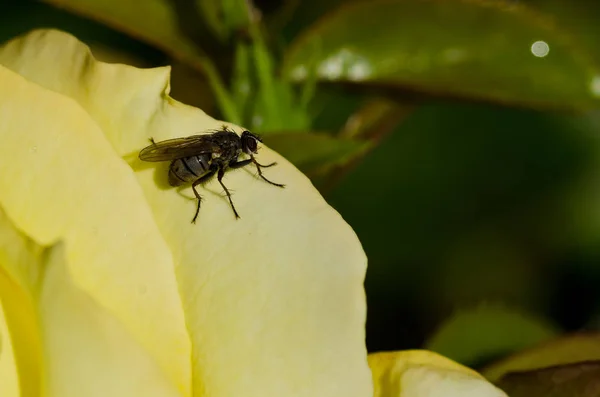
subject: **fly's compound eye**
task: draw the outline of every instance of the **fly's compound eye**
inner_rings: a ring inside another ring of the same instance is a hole
[[[255,153],[257,152],[257,142],[256,140],[252,138],[248,138],[247,142],[247,146],[250,152]]]
[[[249,136],[247,136],[242,138],[242,147],[244,152],[248,154],[255,153],[257,153],[257,143],[255,139]]]
[[[263,141],[258,136],[248,131],[244,131],[242,134],[241,138],[243,151],[248,154],[257,153],[257,142]]]

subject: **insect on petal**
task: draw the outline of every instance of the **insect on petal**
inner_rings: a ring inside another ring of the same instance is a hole
[[[26,151],[37,145],[38,153],[29,179],[14,186],[0,186],[0,199],[21,228],[41,241],[65,235],[67,262],[73,270],[73,283],[110,308],[149,352],[175,385],[180,386],[187,376],[179,358],[187,352],[182,333],[178,311],[182,306],[191,344],[191,390],[213,397],[243,395],[305,397],[333,396],[364,397],[372,392],[371,374],[367,365],[364,328],[366,307],[363,285],[366,268],[366,256],[353,230],[293,165],[261,143],[256,158],[261,164],[279,163],[262,171],[269,180],[286,184],[285,190],[257,179],[255,170],[245,168],[224,174],[223,182],[231,190],[241,219],[236,221],[216,179],[199,188],[205,198],[196,226],[189,223],[196,204],[190,188],[179,191],[168,186],[166,165],[142,163],[136,156],[151,137],[158,141],[184,137],[220,127],[224,123],[168,97],[169,68],[143,69],[95,61],[86,46],[67,33],[41,29],[8,44],[0,50],[0,62],[36,84],[58,94],[34,103],[35,111],[45,111],[42,116],[13,122],[27,132],[0,149],[0,171],[3,156],[24,161],[11,166],[30,167],[33,159]],[[21,115],[26,98],[12,98],[2,105]],[[50,113],[76,105],[90,118]],[[32,89],[26,84],[11,91]],[[124,158],[131,168],[114,158]],[[56,124],[40,127],[57,118]],[[241,127],[231,126],[240,135]],[[156,312],[146,311],[155,304]],[[69,119],[61,124],[59,116]]]

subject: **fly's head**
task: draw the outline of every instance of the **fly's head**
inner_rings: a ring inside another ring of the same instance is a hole
[[[257,154],[258,148],[258,142],[262,142],[262,139],[257,135],[250,132],[246,130],[242,132],[241,139],[242,151],[248,155]]]

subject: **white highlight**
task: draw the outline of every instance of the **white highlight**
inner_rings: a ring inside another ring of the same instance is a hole
[[[593,96],[598,97],[600,97],[600,76],[594,76],[590,84],[590,90]]]
[[[318,69],[318,73],[322,78],[333,80],[338,79],[345,75],[350,80],[359,81],[367,78],[373,73],[372,68],[368,60],[348,49],[342,49],[324,60]]]
[[[549,52],[549,46],[546,42],[542,41],[537,41],[532,44],[531,49],[532,54],[537,57],[546,57]]]

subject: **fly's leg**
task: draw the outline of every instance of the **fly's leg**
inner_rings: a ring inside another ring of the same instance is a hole
[[[253,155],[252,157],[251,155],[251,160],[256,166],[259,176],[265,181],[272,185],[283,188],[285,187],[285,185],[273,182],[269,180],[263,175],[261,167],[262,168],[267,168],[276,165],[276,162],[266,165],[262,165],[256,161],[256,160]]]
[[[191,223],[195,224],[198,216],[201,204],[202,198],[201,196],[196,189],[196,186],[203,183],[207,181],[212,177],[213,177],[216,171],[211,171],[211,172],[203,176],[195,181],[192,185],[192,189],[197,199],[197,208],[194,216]]]
[[[152,145],[155,145],[156,144],[154,139],[151,137],[149,139]]]
[[[248,160],[237,161],[233,161],[229,163],[229,168],[235,169],[244,167],[244,166],[248,165],[253,162],[251,161],[253,160]]]
[[[198,181],[197,181],[192,184],[192,189],[197,199],[197,206],[195,214],[191,222],[191,223],[195,224],[198,216],[201,204],[202,198],[198,192],[197,193],[196,186]]]
[[[278,164],[275,162],[267,165],[263,165],[257,162],[255,158],[252,155],[250,159],[240,161],[232,162],[229,165],[230,168],[241,168],[251,163],[255,164],[258,171],[259,176],[264,180],[270,184],[283,188],[286,185],[276,183],[269,180],[262,174],[261,168],[267,168]]]
[[[222,179],[225,173],[225,169],[221,167],[219,169],[217,178],[219,182],[224,190],[229,200],[232,209],[236,218],[237,219],[241,218],[240,217],[236,210],[232,200],[231,195],[229,191],[225,185],[223,184]]]
[[[253,158],[253,163],[257,165],[258,167],[265,168],[271,167],[277,165],[277,162],[274,162],[267,165],[263,165],[259,163]]]

